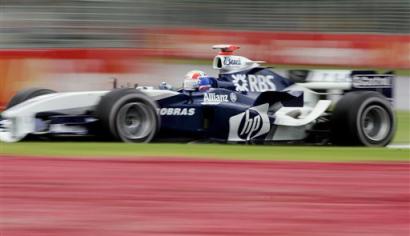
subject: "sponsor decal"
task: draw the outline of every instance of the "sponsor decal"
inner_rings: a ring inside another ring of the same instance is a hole
[[[235,86],[236,90],[242,92],[260,92],[272,90],[276,90],[276,86],[272,80],[274,79],[274,76],[270,75],[252,75],[238,74],[234,74],[236,75],[232,75],[233,81],[232,81]]]
[[[60,124],[51,124],[50,127],[50,133],[60,133],[75,134],[84,135],[88,133],[88,130],[85,128],[81,126],[76,126]]]
[[[234,116],[229,119],[229,132],[228,141],[248,141],[252,139],[262,135],[268,133],[270,129],[270,125],[269,118],[267,114],[268,109],[270,104],[266,103],[261,105],[249,108],[246,111]]]
[[[97,119],[92,117],[88,117],[86,118],[85,119],[86,124],[87,123],[91,123],[99,120]]]
[[[230,93],[229,97],[231,102],[235,103],[237,100],[237,95],[234,93]]]
[[[228,95],[223,95],[212,93],[205,93],[204,96],[204,102],[207,103],[215,103],[228,102]]]
[[[157,112],[162,116],[193,116],[195,113],[195,108],[162,108]]]
[[[205,93],[204,96],[204,102],[201,104],[218,104],[224,102],[236,102],[237,98],[236,94],[232,93],[228,95],[226,94],[207,93]]]
[[[347,70],[313,70],[309,75],[306,81],[311,82],[350,82],[351,80],[350,75],[351,71]]]
[[[226,65],[241,65],[241,59],[239,58],[229,57],[225,57],[224,60],[223,64]]]
[[[391,76],[378,76],[372,75],[370,76],[354,76],[352,82],[352,86],[356,88],[387,88],[392,86]]]

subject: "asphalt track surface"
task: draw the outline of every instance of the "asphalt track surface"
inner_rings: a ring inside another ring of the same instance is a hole
[[[306,235],[329,236],[333,235],[408,236],[410,232],[409,199],[409,163],[332,163],[270,162],[163,159],[105,160],[20,157],[2,156],[0,160],[0,236],[27,235],[89,235],[167,235]]]

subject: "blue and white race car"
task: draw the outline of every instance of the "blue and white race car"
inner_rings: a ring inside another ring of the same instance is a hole
[[[28,136],[94,136],[109,137],[126,142],[149,142],[157,140],[185,141],[206,140],[219,142],[260,143],[299,143],[374,146],[384,146],[390,143],[395,131],[395,117],[392,108],[392,99],[393,73],[379,74],[373,71],[322,70],[318,71],[292,70],[286,75],[276,73],[269,68],[262,67],[260,61],[253,61],[232,53],[240,47],[230,45],[215,45],[214,49],[220,50],[219,54],[214,58],[213,67],[220,72],[216,79],[194,71],[184,81],[184,88],[175,91],[162,84],[161,89],[143,87],[114,89],[110,91],[56,92],[46,89],[27,89],[16,94],[1,115],[0,128],[0,140],[4,142],[14,142],[22,140]]]

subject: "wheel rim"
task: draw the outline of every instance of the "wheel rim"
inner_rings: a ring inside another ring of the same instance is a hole
[[[149,109],[145,104],[141,103],[130,103],[121,107],[118,112],[117,121],[117,127],[120,137],[123,137],[129,140],[140,140],[145,138],[150,135],[152,131],[154,126]]]
[[[361,123],[364,135],[369,139],[373,141],[380,141],[384,139],[388,136],[391,126],[391,119],[389,115],[386,110],[382,107],[377,105],[373,105],[366,108],[363,113]]]

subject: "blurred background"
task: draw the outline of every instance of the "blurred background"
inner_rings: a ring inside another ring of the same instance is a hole
[[[237,0],[233,1],[201,0],[81,0],[60,1],[50,0],[1,0],[0,8],[0,107],[4,107],[11,95],[21,88],[37,86],[50,88],[62,91],[111,88],[112,78],[118,78],[121,85],[131,84],[156,85],[162,81],[180,84],[185,73],[192,69],[201,69],[213,75],[217,73],[211,69],[212,58],[216,52],[210,49],[212,45],[222,43],[237,44],[242,47],[238,53],[256,60],[264,60],[280,69],[293,68],[375,68],[381,70],[395,69],[398,73],[398,109],[410,110],[408,95],[410,88],[409,80],[410,62],[410,0],[404,0]]]
[[[215,234],[222,235],[322,235],[409,235],[409,149],[334,148],[313,146],[267,148],[256,145],[217,145],[153,144],[149,146],[108,143],[64,142],[24,142],[10,145],[0,144],[0,235],[119,235],[138,235],[195,235]],[[242,48],[235,53],[257,60],[264,60],[281,74],[292,68],[325,68],[393,70],[398,74],[395,83],[395,105],[399,121],[395,142],[408,148],[410,137],[410,0],[131,0],[0,0],[0,112],[17,91],[29,87],[42,87],[59,91],[110,90],[115,77],[120,85],[159,85],[163,80],[179,87],[186,73],[196,68],[214,76],[218,73],[211,66],[216,52],[210,48],[216,44],[236,44]],[[196,155],[205,159],[188,159]],[[107,159],[96,161],[102,155]],[[270,164],[269,160],[281,160]]]

